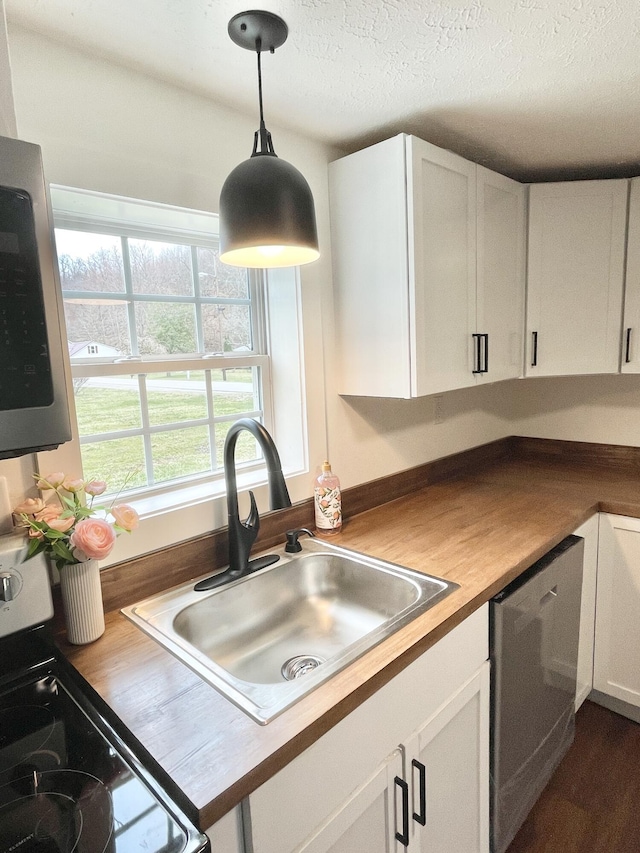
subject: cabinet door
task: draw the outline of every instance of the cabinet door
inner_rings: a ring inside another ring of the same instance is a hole
[[[600,525],[594,668],[594,687],[601,692],[640,708],[640,519],[604,514],[600,514]]]
[[[636,373],[640,371],[640,178],[632,178],[630,189],[630,197],[627,254],[627,262],[621,364],[622,372]]]
[[[404,849],[396,838],[396,833],[402,833],[403,827],[396,824],[402,820],[402,811],[396,808],[396,792],[398,781],[403,781],[403,769],[402,750],[396,749],[378,769],[368,781],[355,791],[339,809],[305,842],[296,850],[300,853],[352,853],[357,850],[369,853],[399,853]]]
[[[619,367],[620,333],[623,286],[627,193],[629,183],[625,180],[536,184],[530,188],[527,319],[527,345],[526,374],[532,376],[566,375],[617,372]]]
[[[335,311],[337,390],[340,394],[407,398],[411,396],[411,368],[410,364],[405,147],[405,136],[400,135],[329,164],[329,178]]]
[[[476,258],[476,165],[462,158],[414,137],[407,137],[407,168],[409,240],[410,314],[412,363],[415,369],[412,379],[412,396],[420,396],[475,385],[472,358],[472,334],[475,330]]]
[[[241,807],[239,806],[229,812],[215,824],[207,830],[206,834],[210,841],[212,850],[218,853],[244,853],[245,849],[243,840],[242,825]]]
[[[487,359],[479,366],[487,372],[475,374],[478,382],[489,382],[521,377],[523,370],[525,251],[525,213],[526,189],[524,185],[482,167],[477,166],[477,259],[476,334],[488,336],[478,340],[479,347],[487,348],[480,353]]]
[[[490,665],[487,661],[481,668],[425,725],[406,745],[407,772],[411,777],[412,805],[412,839],[410,849],[427,853],[486,853],[489,849],[489,673]]]

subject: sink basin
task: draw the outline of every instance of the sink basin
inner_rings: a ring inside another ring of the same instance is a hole
[[[457,585],[344,549],[316,539],[304,539],[302,552],[287,555],[283,548],[273,551],[281,557],[275,564],[228,585],[206,592],[194,592],[194,581],[128,607],[121,612],[259,723],[266,723],[378,643],[449,594]]]

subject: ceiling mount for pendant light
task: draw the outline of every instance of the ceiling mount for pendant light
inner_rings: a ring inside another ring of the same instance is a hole
[[[223,185],[220,198],[220,259],[227,264],[245,267],[260,268],[302,265],[316,260],[319,256],[314,204],[310,188],[302,174],[289,163],[277,157],[264,121],[262,95],[261,52],[268,51],[272,53],[286,41],[288,30],[286,23],[278,16],[264,11],[249,11],[235,15],[228,24],[229,36],[238,46],[257,52],[260,126],[255,135],[252,155],[232,171]]]

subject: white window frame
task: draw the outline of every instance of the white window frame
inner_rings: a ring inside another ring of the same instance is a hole
[[[266,351],[266,324],[263,294],[265,280],[262,271],[252,270],[248,272],[248,295],[245,302],[250,308],[253,348],[245,354],[206,352],[191,355],[158,357],[137,356],[70,358],[72,379],[123,375],[138,376],[142,415],[141,426],[130,429],[79,437],[79,445],[141,435],[145,448],[147,485],[133,490],[132,494],[143,500],[157,493],[166,493],[183,489],[185,484],[218,481],[224,476],[223,466],[216,464],[215,445],[211,447],[212,465],[210,471],[158,483],[153,482],[150,446],[151,435],[194,426],[208,426],[212,437],[216,425],[235,421],[240,417],[256,417],[269,430],[273,430],[273,412],[270,358]],[[217,215],[72,188],[51,185],[54,228],[117,236],[123,239],[123,255],[128,254],[124,238],[158,240],[190,246],[195,271],[197,247],[218,247],[218,219]],[[149,374],[188,370],[205,372],[240,367],[260,368],[257,406],[241,414],[214,416],[210,386],[207,392],[208,417],[176,424],[152,426],[147,415],[145,383],[141,380]],[[150,296],[134,293],[126,269],[123,293],[108,293],[76,291],[63,293],[63,298],[128,300],[129,322],[134,324],[133,305],[137,302],[156,301],[195,305],[199,339],[201,335],[198,309],[204,304],[237,304],[244,301],[200,296],[195,272],[193,296]],[[246,469],[257,469],[263,463],[259,460],[242,466]],[[116,490],[119,484],[108,484]]]

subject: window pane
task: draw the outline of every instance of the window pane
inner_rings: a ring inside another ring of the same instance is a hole
[[[209,428],[204,426],[153,434],[151,438],[154,478],[157,483],[176,478],[184,477],[192,474],[203,473],[211,470],[211,464],[209,434]]]
[[[119,302],[114,303],[98,300],[86,300],[78,299],[64,299],[64,307],[70,356],[74,358],[99,357],[117,357],[132,355],[126,304]]]
[[[203,304],[202,309],[202,320],[205,352],[229,352],[241,350],[251,351],[252,347],[252,336],[249,306],[243,305],[219,305]]]
[[[198,247],[197,252],[198,273],[201,296],[238,299],[247,299],[249,295],[247,269],[229,266],[220,262],[218,249]]]
[[[95,443],[82,444],[81,449],[83,472],[85,478],[103,479],[107,482],[109,493],[117,493],[126,481],[126,488],[129,489],[147,485],[144,461],[144,448],[142,436],[134,436]]]
[[[128,242],[130,258],[132,287],[134,293],[147,294],[165,294],[188,296],[193,293],[193,283],[191,263],[191,249],[187,246],[150,240],[141,240],[129,238]]]
[[[148,355],[194,354],[197,350],[195,311],[194,305],[158,302],[135,304],[135,311],[138,354]]]
[[[125,288],[121,244],[121,237],[62,229],[55,229],[56,248],[58,255],[62,290],[102,292],[123,292]]]
[[[212,387],[214,399],[214,413],[216,417],[234,414],[239,414],[251,412],[260,408],[258,387],[259,375],[258,369],[246,368],[235,368],[212,371]]]
[[[81,436],[94,435],[141,427],[141,417],[139,391],[137,377],[116,376],[73,379],[79,431]]]
[[[162,425],[206,418],[208,414],[204,371],[186,371],[181,373],[159,374],[147,375],[147,393],[149,412],[149,420],[152,425]]]

